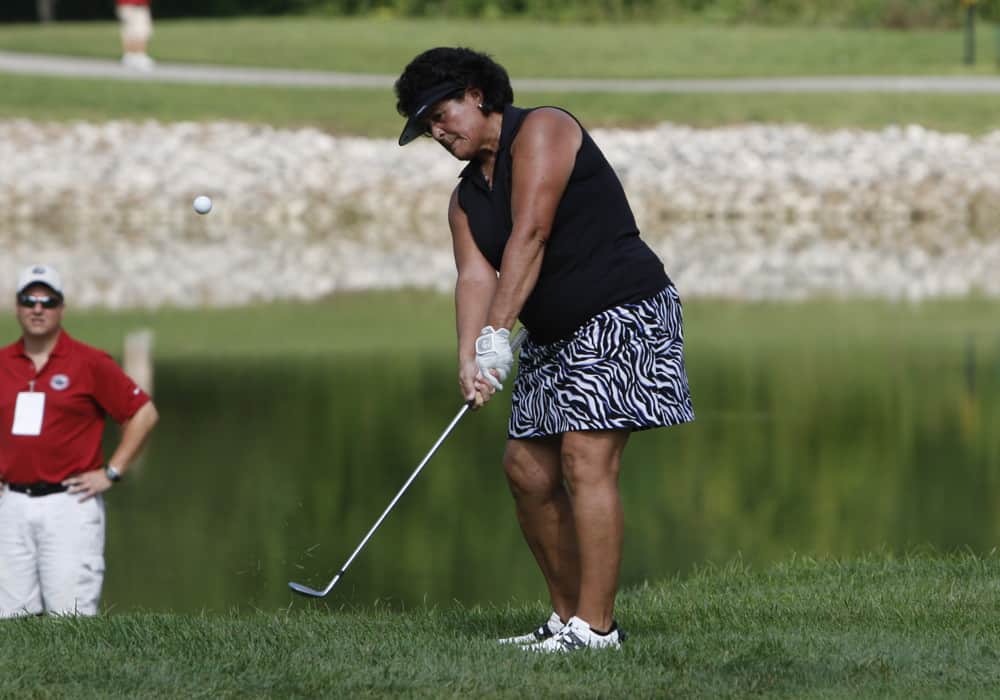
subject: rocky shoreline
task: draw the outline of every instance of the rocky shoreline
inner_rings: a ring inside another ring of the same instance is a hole
[[[444,208],[462,165],[428,141],[400,149],[393,141],[337,137],[313,129],[283,130],[237,123],[48,123],[0,119],[0,243],[4,252],[0,284],[12,289],[18,268],[39,259],[61,267],[75,306],[131,307],[234,305],[282,299],[313,299],[344,290],[409,287],[451,289],[455,277]],[[981,137],[940,133],[917,127],[822,132],[796,126],[746,126],[704,130],[666,124],[644,131],[594,130],[593,135],[621,176],[646,240],[658,252],[684,296],[753,299],[804,299],[814,297],[872,297],[910,299],[1000,294],[1000,134],[1000,130]],[[190,208],[196,194],[209,194],[216,206],[203,217]]]

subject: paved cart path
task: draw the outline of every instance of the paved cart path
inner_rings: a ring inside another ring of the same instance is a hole
[[[515,88],[522,91],[571,92],[696,93],[792,93],[817,92],[911,92],[965,94],[1000,94],[1000,77],[950,76],[833,76],[823,77],[732,78],[720,79],[522,79],[513,81]],[[237,67],[195,64],[159,63],[155,69],[147,73],[125,68],[116,60],[5,52],[0,51],[0,72],[30,75],[179,83],[260,85],[292,87],[345,87],[390,89],[396,76],[302,70]]]

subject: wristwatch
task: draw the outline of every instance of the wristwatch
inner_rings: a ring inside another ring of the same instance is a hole
[[[112,482],[118,482],[122,479],[122,475],[119,471],[109,464],[104,467],[104,472],[108,479]]]

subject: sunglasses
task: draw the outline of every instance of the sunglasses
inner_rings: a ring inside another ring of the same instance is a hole
[[[34,308],[35,304],[40,304],[45,309],[53,309],[59,307],[62,303],[62,299],[57,296],[37,296],[26,294],[18,294],[18,304],[23,307],[28,308]]]

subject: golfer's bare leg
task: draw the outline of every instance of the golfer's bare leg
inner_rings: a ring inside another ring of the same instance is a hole
[[[563,436],[561,453],[563,474],[570,489],[580,563],[580,581],[578,602],[575,614],[599,630],[607,630],[611,627],[621,559],[623,536],[623,513],[618,484],[620,458],[631,432],[626,430],[569,432]]]
[[[579,558],[572,507],[563,481],[561,462],[560,436],[522,440],[508,440],[503,466],[515,501],[518,518],[525,538],[545,578],[554,609],[564,621],[576,613],[579,584]]]

